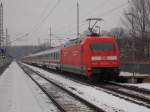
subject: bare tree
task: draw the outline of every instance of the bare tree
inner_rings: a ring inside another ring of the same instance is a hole
[[[125,32],[123,28],[119,27],[115,27],[117,28],[112,28],[109,33],[111,35],[118,39],[119,38],[123,37]]]
[[[124,15],[125,15],[126,22],[124,22],[129,29],[129,33],[133,40],[134,48],[137,49],[138,49],[138,53],[140,57],[145,57],[147,55],[148,57],[150,53],[149,52],[149,45],[150,46],[148,35],[150,31],[150,0],[130,0],[129,2],[129,6],[128,10],[126,10]],[[144,52],[145,50],[146,50],[146,52]],[[148,49],[148,50],[147,50],[145,49]]]

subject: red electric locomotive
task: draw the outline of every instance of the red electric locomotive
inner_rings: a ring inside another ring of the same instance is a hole
[[[81,74],[91,78],[95,78],[99,77],[104,78],[112,78],[118,77],[119,73],[120,63],[120,56],[118,47],[114,38],[115,37],[111,37],[106,36],[102,37],[88,37],[81,39],[77,39],[72,41],[64,47],[61,51],[61,70],[71,72],[78,74]]]

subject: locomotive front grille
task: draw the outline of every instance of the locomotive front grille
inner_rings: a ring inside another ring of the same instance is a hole
[[[93,68],[92,71],[93,74],[111,74],[118,73],[119,72],[119,68]]]

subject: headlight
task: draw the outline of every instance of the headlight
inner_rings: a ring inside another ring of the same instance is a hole
[[[117,60],[117,56],[109,56],[108,55],[107,60]]]
[[[117,60],[117,56],[92,56],[92,61],[107,60]]]
[[[92,56],[92,61],[97,61],[102,59],[101,56]]]

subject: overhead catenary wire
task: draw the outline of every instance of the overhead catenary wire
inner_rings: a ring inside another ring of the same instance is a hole
[[[24,35],[28,36],[25,34],[29,34],[28,35],[34,30],[38,27],[39,23],[38,23],[34,25],[30,32],[26,33],[28,32],[24,33],[21,33],[13,35],[16,37],[18,38],[16,38],[13,40],[12,41],[12,42],[17,41],[21,38],[25,36]],[[43,19],[43,17],[45,14],[46,10],[48,10],[48,8],[50,5],[51,1],[48,1],[47,5],[46,6],[40,15],[40,19]],[[19,37],[17,37],[18,35]]]
[[[122,4],[117,6],[117,7],[111,9],[107,11],[100,14],[99,15],[98,17],[104,16],[114,12],[115,11],[129,4],[127,3],[129,2],[126,2]],[[75,34],[73,30],[72,32],[70,31],[74,28],[76,27],[74,27],[72,28],[67,32],[71,32],[70,34],[65,33],[67,34],[63,33],[65,34],[57,34],[56,32],[55,36],[59,35],[60,39],[63,35],[63,38],[71,39],[73,37],[69,38],[67,37],[69,36],[73,36],[74,35],[75,37],[76,33]],[[79,26],[81,27],[87,24],[85,22],[84,20],[81,25],[81,22]],[[53,33],[52,35],[54,36]],[[61,37],[60,38],[60,36],[61,36]]]
[[[33,28],[35,30],[28,32],[30,33],[26,33],[25,36],[21,36],[20,38],[17,38],[10,42],[14,42],[20,39],[30,35],[36,32],[37,31],[39,31],[37,30],[41,28],[38,26],[41,26],[49,16],[50,16],[60,3],[61,1],[62,0],[58,0],[51,10],[49,12],[47,15],[48,16],[45,16],[37,26]],[[101,14],[99,14],[101,15],[97,17],[99,17],[109,14],[120,8],[125,5],[127,5],[127,3],[123,3],[125,4],[122,4],[116,7],[111,9],[111,10],[104,12]],[[83,23],[81,24],[80,22],[80,27],[86,24],[87,23]],[[67,34],[68,33],[65,34],[66,36]],[[71,27],[70,30],[72,29]],[[73,32],[72,34],[74,34]],[[29,35],[26,35],[27,34]],[[68,35],[69,35],[70,34],[68,34]]]
[[[109,2],[105,0],[104,0],[102,3],[98,4],[98,7],[97,7],[93,10],[85,14],[86,15],[82,18],[86,18],[84,17],[88,15],[91,13],[94,13],[92,12],[98,8],[99,8],[99,5],[103,4],[104,6],[104,4]],[[63,29],[67,27],[70,27],[72,25],[70,24],[68,25],[66,25],[61,28],[58,29],[54,32],[58,32]],[[84,22],[85,22],[85,20],[81,21]],[[82,26],[81,24],[80,26]]]
[[[23,36],[15,38],[14,40],[10,41],[10,43],[12,43],[19,40],[20,39],[24,38],[30,35],[30,36],[40,29],[40,27],[47,19],[53,12],[55,10],[62,0],[57,0],[57,2],[55,4],[45,17],[37,24],[33,26],[32,30],[24,34]],[[42,14],[42,16],[44,12],[43,10]],[[46,6],[46,8],[47,8],[47,7]]]
[[[107,15],[123,7],[124,6],[128,5],[128,2],[126,2],[118,6],[107,11],[100,14],[98,15],[101,15],[97,17],[99,17]],[[81,22],[79,26],[81,27],[85,25],[86,24],[85,21],[82,21],[82,25]],[[63,36],[71,36],[73,34],[74,36],[75,34],[76,33],[72,33],[71,35],[66,33],[67,34],[61,35]],[[75,27],[71,28],[68,32],[69,32]],[[105,3],[105,2],[104,1],[104,3]],[[57,35],[57,34],[56,33],[56,35]],[[66,37],[64,37],[64,38],[65,38]],[[69,37],[67,37],[67,38],[68,38]]]
[[[126,2],[122,4],[117,6],[118,7],[115,7],[107,11],[103,12],[101,14],[97,14],[100,15],[97,17],[101,17],[109,14],[112,13],[117,10],[121,8],[126,6],[127,4],[128,6],[128,2]],[[87,23],[83,23],[86,21],[84,20],[80,23],[79,27],[80,25],[80,27],[85,25]],[[75,32],[71,30],[75,28],[75,26],[72,27],[70,27],[68,32],[73,32],[71,33]],[[67,25],[70,26],[72,25]],[[64,27],[63,28],[64,30]],[[61,28],[61,30],[62,30],[62,29]]]
[[[126,2],[118,6],[107,11],[100,14],[98,17],[104,16],[108,14],[112,13],[117,10],[128,5],[130,3]]]
[[[47,11],[50,5],[51,1],[49,1],[40,15],[40,22],[42,21],[46,11],[46,9]],[[40,23],[36,23],[33,27],[30,32],[34,31],[39,25]]]
[[[25,34],[20,37],[16,38],[13,40],[8,42],[8,44],[12,44],[12,43],[21,39],[28,36],[30,34],[27,33]]]
[[[124,3],[118,6],[107,11],[100,14],[99,15],[98,17],[104,16],[109,14],[127,5],[128,5],[128,2]],[[69,36],[76,35],[74,32],[70,34],[65,33],[67,34],[62,35],[63,37],[63,38],[72,39],[67,37]],[[81,27],[85,25],[87,23],[83,23],[84,22],[86,21],[83,21],[82,24],[80,23],[79,27],[80,26]],[[71,28],[68,32],[70,32],[72,28],[73,30],[73,28],[75,27]],[[56,36],[58,35],[56,34],[55,34]],[[61,36],[60,34],[59,36]],[[64,40],[65,40],[66,39],[64,39]]]
[[[44,23],[47,19],[54,11],[60,3],[62,0],[57,0],[57,2],[55,4],[45,17],[41,20],[39,24],[37,24],[34,30],[29,33],[32,34],[39,30],[41,25],[44,24]]]
[[[41,19],[45,14],[46,11],[49,10],[51,4],[51,0],[47,0],[48,2],[42,12],[40,16]]]

